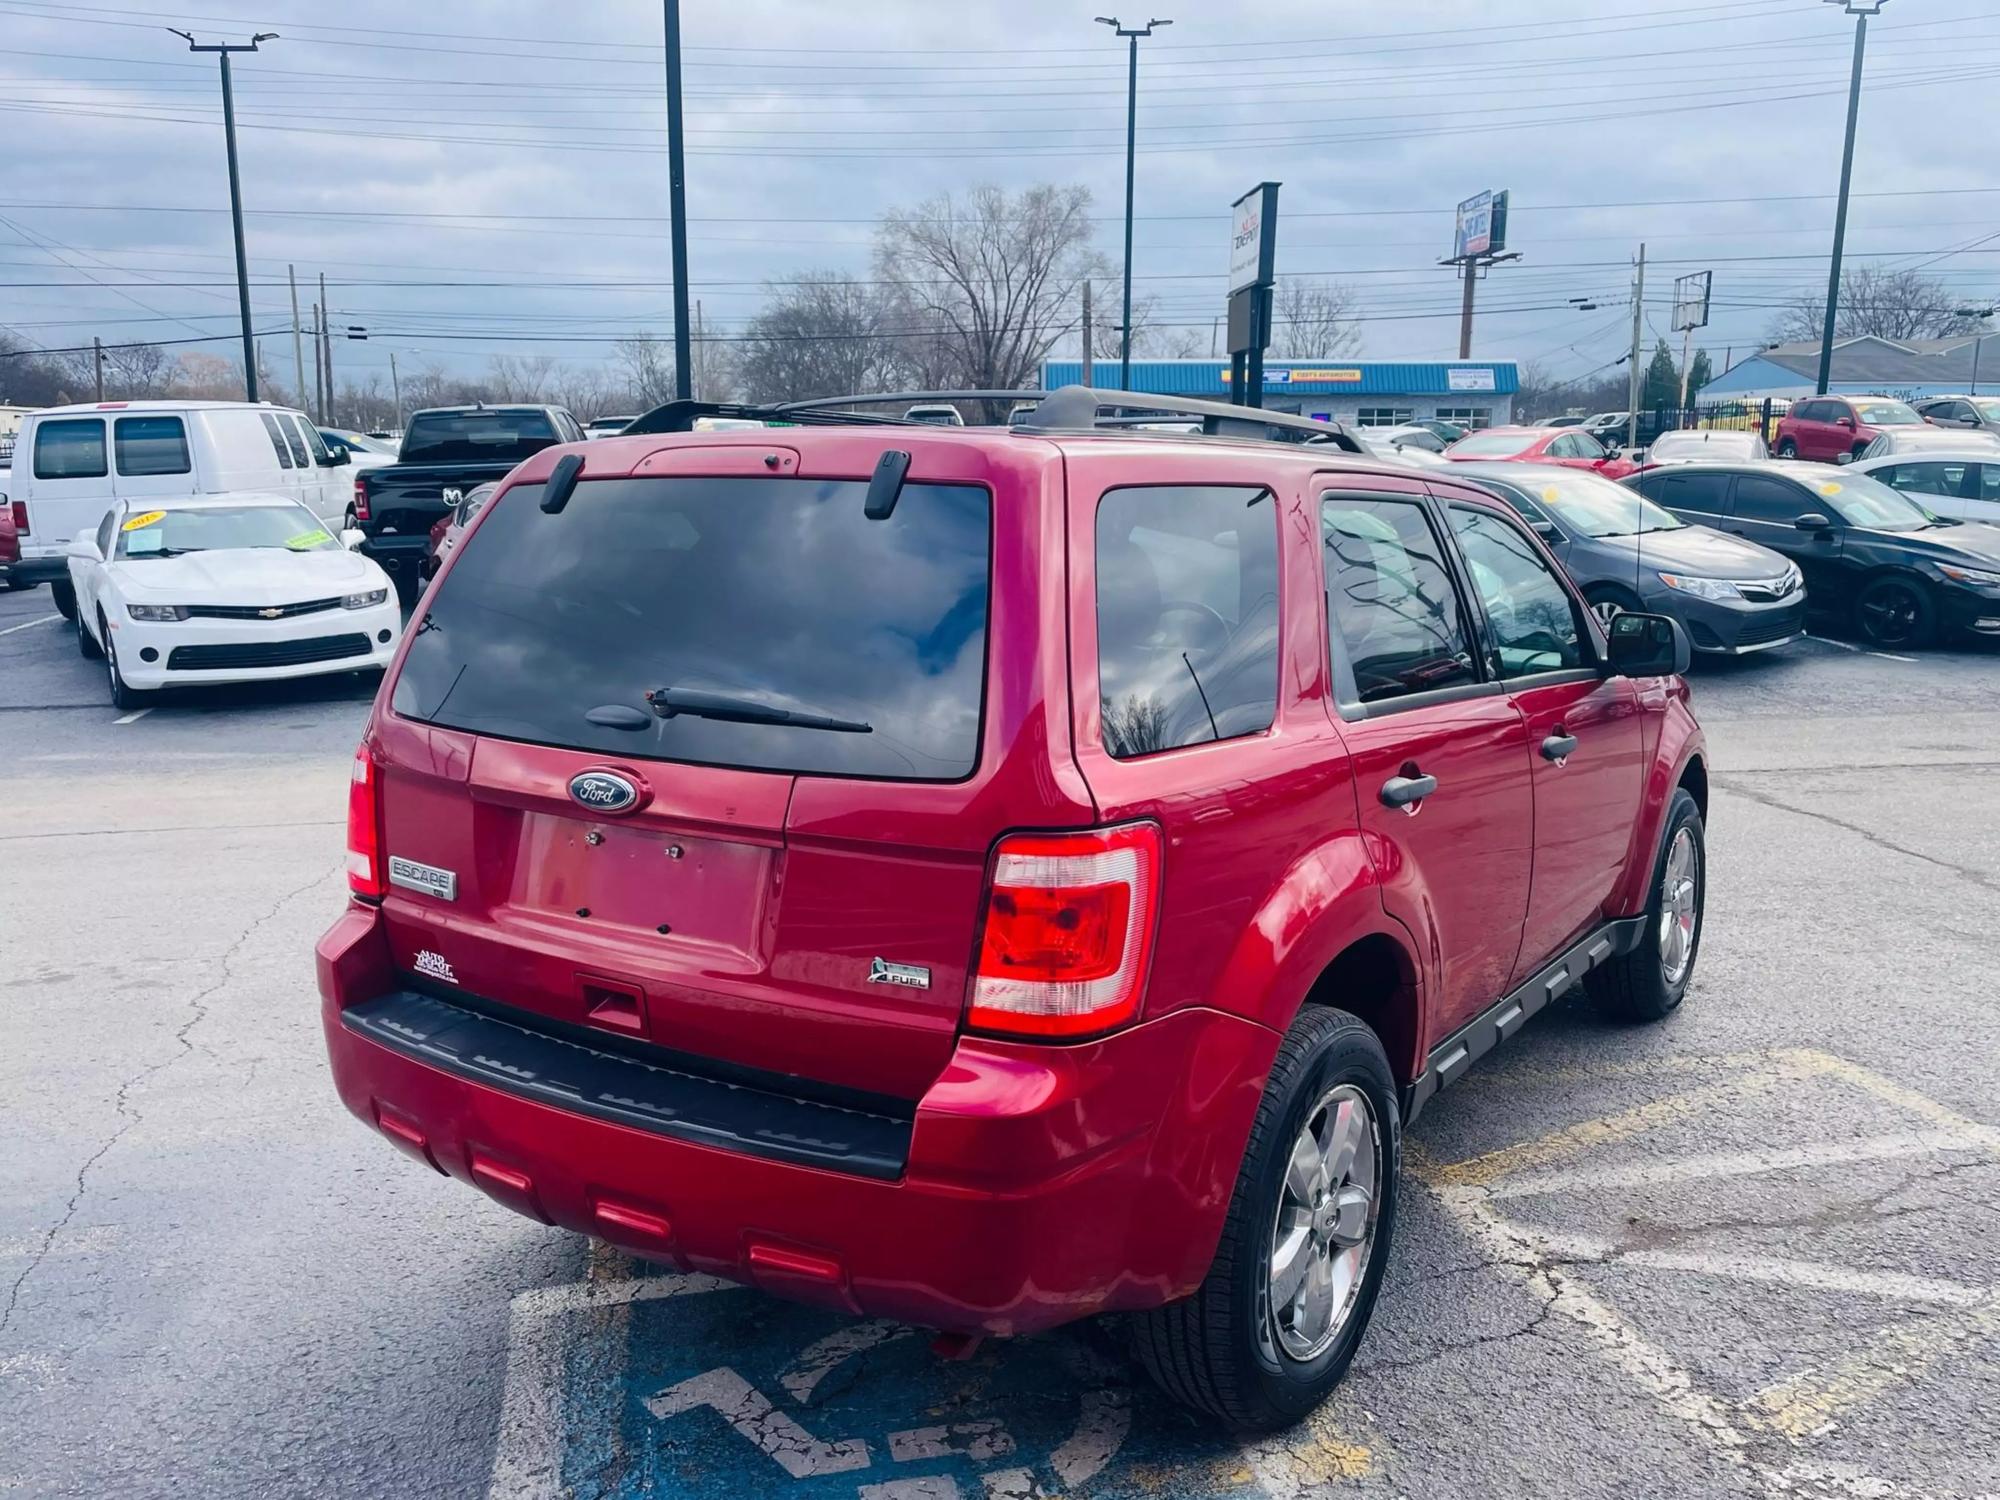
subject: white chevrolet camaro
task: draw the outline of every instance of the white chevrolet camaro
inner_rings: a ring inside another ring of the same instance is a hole
[[[401,634],[401,618],[391,581],[376,563],[352,551],[307,508],[282,496],[237,495],[136,499],[116,503],[95,529],[71,541],[67,568],[76,595],[78,646],[85,658],[105,660],[113,702],[122,709],[143,706],[150,691],[170,687],[259,681],[388,667]]]

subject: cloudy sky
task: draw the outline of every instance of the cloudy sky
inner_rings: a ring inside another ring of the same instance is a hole
[[[178,25],[209,41],[281,33],[235,72],[256,322],[271,365],[290,374],[288,263],[306,284],[327,275],[337,325],[365,324],[371,339],[338,348],[342,374],[433,361],[467,369],[502,351],[608,364],[619,335],[671,332],[660,10],[637,0],[572,3],[188,0],[192,9],[0,0],[0,324],[39,345],[233,336],[235,311],[217,70],[163,28]],[[1485,282],[1474,354],[1535,359],[1570,377],[1615,361],[1627,337],[1629,258],[1648,243],[1648,324],[1666,330],[1673,275],[1715,269],[1714,355],[1757,343],[1781,302],[1825,279],[1853,23],[1822,0],[1542,0],[1504,5],[1457,0],[1160,0],[1175,22],[1142,45],[1135,273],[1162,322],[1206,330],[1223,308],[1229,202],[1262,178],[1282,181],[1279,274],[1342,277],[1356,292],[1372,357],[1452,356],[1459,290],[1447,268],[1454,202],[1486,187],[1512,189],[1516,263]],[[882,211],[972,183],[1083,183],[1095,194],[1100,249],[1120,258],[1125,90],[1124,45],[1091,19],[1109,0],[916,1],[686,0],[693,287],[710,335],[737,331],[774,281],[822,267],[867,277],[870,224]],[[1992,124],[2000,22],[1990,0],[1889,0],[1870,36],[1849,254],[1927,270],[1970,301],[2000,294],[2000,182]],[[225,341],[176,345],[229,355]]]

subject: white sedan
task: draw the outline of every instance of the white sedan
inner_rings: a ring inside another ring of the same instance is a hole
[[[79,649],[86,658],[105,660],[114,704],[127,709],[144,705],[151,690],[174,686],[262,681],[388,667],[401,634],[401,618],[391,581],[376,563],[352,551],[303,505],[281,496],[238,495],[127,500],[114,505],[95,529],[70,543],[68,569],[78,603],[75,617]]]

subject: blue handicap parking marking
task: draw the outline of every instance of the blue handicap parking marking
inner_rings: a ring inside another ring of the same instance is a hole
[[[1106,1326],[1089,1324],[1034,1338],[987,1341],[969,1360],[943,1360],[931,1351],[928,1331],[783,1303],[746,1289],[726,1288],[635,1301],[577,1336],[564,1374],[562,1489],[582,1500],[656,1496],[741,1500],[769,1495],[812,1500],[1025,1500],[1085,1495],[1111,1500],[1256,1494],[1242,1448],[1164,1401],[1130,1365]]]

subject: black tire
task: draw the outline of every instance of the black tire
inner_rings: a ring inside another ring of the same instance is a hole
[[[86,660],[100,660],[104,654],[102,648],[90,632],[83,614],[79,611],[75,616],[74,625],[79,653]]]
[[[1609,623],[1605,610],[1615,613],[1639,611],[1645,608],[1633,592],[1619,585],[1599,583],[1585,589],[1585,597],[1588,604],[1608,633]]]
[[[52,601],[63,618],[72,620],[76,618],[77,605],[73,587],[66,579],[51,580]]]
[[[1664,1019],[1679,1007],[1692,980],[1702,934],[1706,881],[1705,835],[1701,813],[1692,795],[1684,788],[1676,788],[1651,873],[1644,931],[1636,948],[1589,973],[1585,982],[1590,995],[1606,1013],[1626,1021],[1649,1022]],[[1684,829],[1690,837],[1693,860],[1692,931],[1686,935],[1685,957],[1677,972],[1667,956],[1666,935],[1668,861]]]
[[[1936,634],[1937,612],[1927,584],[1918,579],[1897,573],[1874,579],[1863,587],[1855,599],[1854,617],[1857,630],[1872,644],[1886,648],[1918,648],[1929,644]]]
[[[1343,1377],[1366,1330],[1388,1259],[1395,1217],[1400,1163],[1400,1119],[1395,1081],[1381,1043],[1364,1021],[1344,1011],[1309,1005],[1294,1019],[1281,1044],[1256,1114],[1216,1255],[1202,1285],[1186,1299],[1137,1315],[1131,1322],[1135,1354],[1151,1376],[1174,1400],[1243,1431],[1271,1431],[1295,1424],[1322,1402]],[[1296,1360],[1282,1348],[1267,1292],[1283,1194],[1294,1145],[1331,1090],[1345,1086],[1373,1111],[1374,1214],[1358,1276],[1327,1331],[1332,1341],[1307,1359]]]
[[[11,591],[27,591],[39,586],[40,580],[32,580],[11,576],[6,581],[6,587]]]
[[[1790,438],[1785,438],[1779,441],[1775,450],[1775,457],[1786,459],[1792,459],[1797,457],[1798,451],[1795,441]]]
[[[133,689],[126,684],[119,669],[115,639],[100,615],[99,620],[110,695],[113,706],[122,711],[130,711],[149,706],[152,700],[152,693]]]

